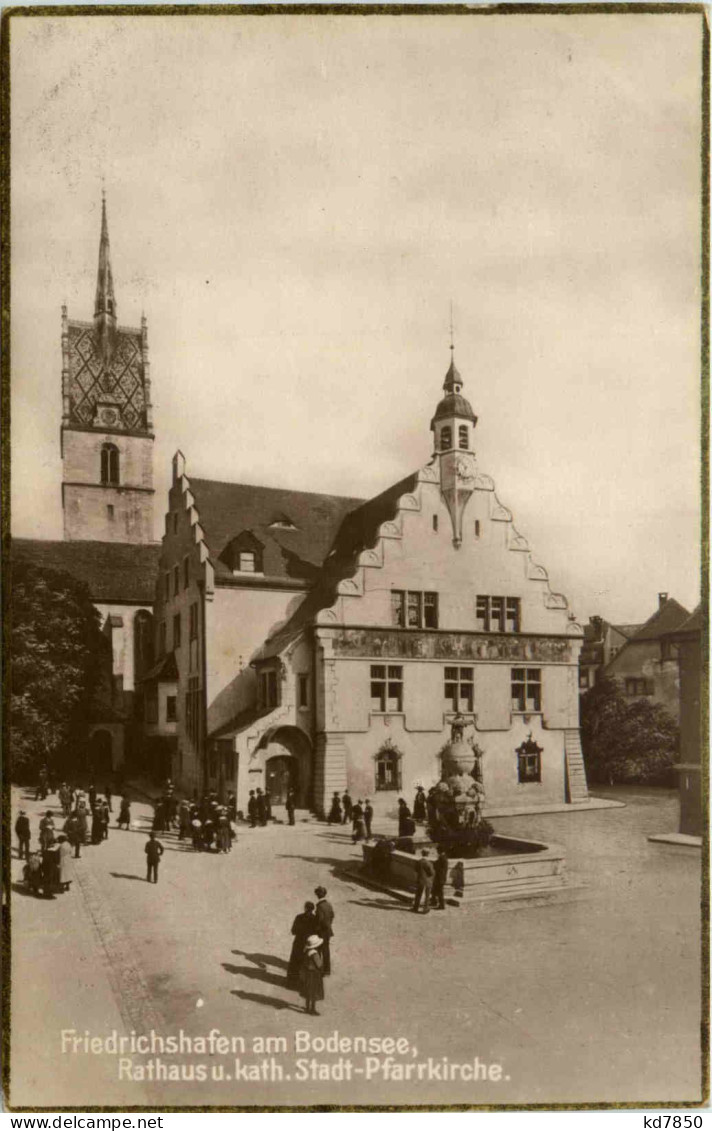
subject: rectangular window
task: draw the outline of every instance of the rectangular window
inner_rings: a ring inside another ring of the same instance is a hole
[[[173,590],[174,596],[178,595],[180,587],[180,573],[179,566],[175,565],[173,571]]]
[[[155,691],[147,696],[146,703],[146,722],[150,724],[156,724],[158,721],[158,705],[157,696]]]
[[[506,600],[506,621],[505,630],[509,632],[516,633],[520,632],[520,598],[508,598]]]
[[[178,529],[178,513],[174,511],[173,518],[173,533],[176,534]]]
[[[521,630],[520,617],[520,598],[511,597],[478,595],[476,601],[476,615],[477,625],[480,630],[486,632],[501,632],[517,633]]]
[[[429,592],[424,593],[423,622],[423,627],[434,629],[438,627],[438,597],[437,593]]]
[[[473,667],[447,666],[445,670],[444,693],[447,709],[452,712],[461,712],[472,713],[474,708],[474,692]]]
[[[189,638],[191,641],[198,638],[198,603],[194,602],[189,609]]]
[[[198,745],[200,730],[200,696],[199,681],[198,677],[190,677],[188,683],[188,690],[186,694],[186,724],[187,732],[194,746]]]
[[[438,515],[433,515],[432,518],[432,523],[433,531],[436,532],[438,531]]]
[[[421,627],[422,619],[422,592],[407,592],[407,627],[412,628],[417,628]]]
[[[166,723],[176,722],[177,718],[177,696],[167,696],[166,701]]]
[[[475,520],[474,526],[474,530],[475,538],[480,538],[480,520]]]
[[[633,696],[649,696],[654,694],[654,685],[653,681],[642,678],[629,678],[625,679],[625,694]]]
[[[254,552],[239,552],[239,572],[255,572],[255,556]]]
[[[541,712],[541,669],[535,668],[513,668],[511,673],[512,710],[516,712]]]
[[[307,708],[309,704],[309,697],[308,693],[309,687],[309,678],[308,674],[298,674],[298,708]]]
[[[185,556],[183,563],[183,585],[184,589],[189,587],[190,581],[190,560],[188,556]]]
[[[181,647],[181,613],[176,613],[173,618],[173,649],[175,650]]]
[[[392,590],[391,595],[392,624],[401,627],[405,627],[405,595],[404,591]]]
[[[371,710],[378,713],[397,712],[402,712],[403,696],[403,670],[401,665],[372,665],[370,670],[371,678]]]
[[[468,449],[469,445],[468,436],[468,429],[467,425],[460,425],[458,428],[458,444],[460,449]]]
[[[164,597],[165,601],[170,600],[170,574],[166,573],[164,577]]]
[[[537,782],[541,782],[541,755],[538,751],[533,753],[518,753],[518,779],[520,783]]]
[[[433,592],[409,591],[391,590],[391,623],[397,627],[420,628],[438,628],[438,594]]]
[[[107,513],[109,521],[114,521],[114,505],[107,505]]]

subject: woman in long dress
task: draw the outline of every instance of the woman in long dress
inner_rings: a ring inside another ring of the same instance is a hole
[[[307,939],[317,931],[318,924],[315,913],[315,904],[308,900],[304,905],[304,911],[296,916],[292,925],[291,932],[294,937],[288,967],[288,977],[295,978],[299,976],[306,943]]]
[[[316,934],[309,937],[306,941],[302,964],[300,979],[300,994],[305,1000],[305,1012],[314,1015],[318,1015],[315,1005],[317,1001],[324,1001],[323,964],[323,958],[319,948],[322,946],[323,940]]]
[[[63,834],[58,837],[58,880],[60,888],[63,892],[68,891],[73,878],[73,874],[71,861],[72,855],[72,847],[67,837]]]

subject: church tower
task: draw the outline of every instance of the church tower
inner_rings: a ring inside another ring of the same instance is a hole
[[[451,360],[443,386],[445,396],[440,400],[431,423],[431,429],[434,434],[435,458],[439,458],[441,491],[447,505],[452,524],[454,545],[458,549],[462,542],[462,522],[465,509],[475,487],[477,469],[473,435],[478,420],[469,402],[462,394],[463,381],[454,363],[454,346],[450,345]]]
[[[111,264],[106,202],[103,197],[98,269],[93,322],[69,319],[66,306],[62,307],[62,402],[61,450],[63,462],[62,498],[65,540],[141,543],[153,542],[153,436],[146,318],[138,329],[118,325]]]

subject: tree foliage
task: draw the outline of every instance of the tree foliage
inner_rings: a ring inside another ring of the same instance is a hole
[[[100,632],[100,618],[85,587],[69,574],[18,562],[12,569],[10,663],[11,686],[9,727],[13,767],[16,776],[26,776],[43,763],[60,765],[72,747],[84,743],[87,715],[107,658],[107,642]]]
[[[628,700],[623,694],[617,681],[603,679],[582,696],[580,721],[582,745],[588,780],[608,783],[673,784],[672,769],[679,746],[679,728],[671,714],[663,706],[648,699]]]

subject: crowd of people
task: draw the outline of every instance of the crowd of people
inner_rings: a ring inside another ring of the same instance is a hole
[[[98,845],[108,838],[113,792],[108,784],[103,795],[98,794],[96,786],[92,784],[86,792],[63,781],[58,787],[48,770],[44,768],[39,773],[35,799],[44,801],[51,792],[57,794],[61,812],[56,814],[52,809],[47,809],[39,822],[37,833],[37,847],[32,849],[32,828],[26,810],[21,810],[15,823],[19,857],[24,860],[23,877],[30,891],[46,898],[68,891],[73,879],[71,859],[81,857],[81,848],[88,844]],[[130,802],[124,796],[120,816],[125,819],[127,828],[130,821]]]

